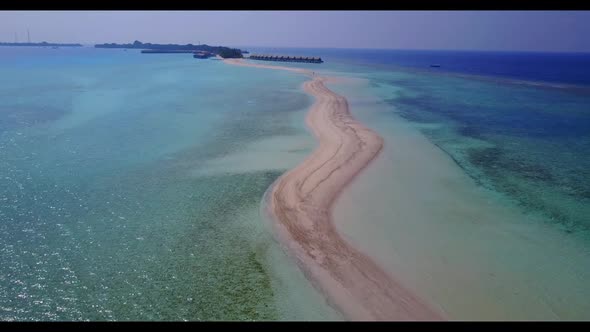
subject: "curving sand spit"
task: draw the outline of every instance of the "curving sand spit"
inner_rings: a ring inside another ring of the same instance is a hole
[[[384,143],[381,137],[355,120],[350,113],[346,99],[325,87],[326,78],[313,75],[311,71],[290,67],[255,64],[233,59],[224,62],[232,64],[293,71],[312,76],[312,80],[304,82],[304,90],[317,98],[305,120],[319,142],[319,147],[299,165],[281,176],[274,185],[269,196],[269,209],[276,222],[274,226],[282,241],[312,284],[326,297],[329,303],[351,320],[442,320],[443,316],[400,284],[375,263],[371,258],[355,249],[338,234],[333,224],[331,209],[333,203],[343,188],[378,155]]]

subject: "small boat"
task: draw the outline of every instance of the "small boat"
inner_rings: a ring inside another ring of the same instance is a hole
[[[430,67],[438,68],[441,67],[439,64],[431,64]]]
[[[53,45],[52,49],[58,49],[60,47],[54,46]]]

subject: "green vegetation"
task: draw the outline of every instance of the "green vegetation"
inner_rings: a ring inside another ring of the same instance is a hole
[[[173,50],[178,51],[182,50],[191,51],[204,51],[219,55],[224,58],[242,58],[243,56],[241,50],[221,46],[199,45],[188,44],[184,45],[174,44],[159,44],[143,43],[137,40],[131,44],[118,44],[112,43],[98,44],[94,46],[97,48],[120,48],[133,49],[156,50]]]
[[[236,49],[224,48],[218,52],[218,55],[222,57],[223,58],[243,58],[242,52],[238,49]]]

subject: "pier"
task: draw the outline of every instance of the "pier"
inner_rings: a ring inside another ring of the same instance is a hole
[[[256,60],[269,61],[292,62],[316,63],[323,63],[322,57],[313,57],[293,56],[289,56],[267,55],[251,55],[246,59]]]

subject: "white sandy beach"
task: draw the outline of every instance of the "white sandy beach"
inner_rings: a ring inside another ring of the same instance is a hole
[[[332,217],[332,205],[341,192],[382,150],[383,138],[354,119],[349,111],[347,100],[326,87],[327,78],[313,75],[309,70],[289,67],[254,64],[241,60],[226,60],[226,63],[272,69],[288,70],[312,76],[304,85],[304,90],[316,99],[305,120],[319,142],[317,149],[299,165],[279,178],[272,189],[269,202],[269,208],[276,221],[275,226],[281,240],[313,285],[326,297],[329,302],[351,320],[442,320],[443,316],[414,294],[409,291],[368,256],[354,248],[341,237],[334,227]]]

